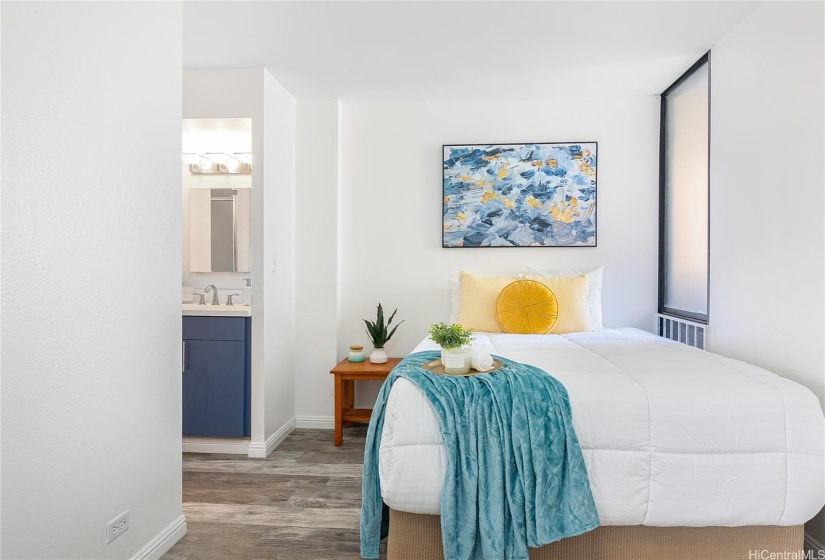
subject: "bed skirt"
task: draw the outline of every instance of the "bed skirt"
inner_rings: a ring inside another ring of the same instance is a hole
[[[530,560],[746,560],[768,558],[803,558],[804,526],[695,527],[603,526],[591,532],[530,550]],[[440,516],[408,513],[391,509],[387,553],[387,560],[444,560],[440,524]],[[779,554],[772,557],[769,553]]]

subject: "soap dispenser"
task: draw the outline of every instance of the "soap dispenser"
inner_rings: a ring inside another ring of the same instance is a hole
[[[247,306],[251,305],[252,288],[251,287],[251,278],[245,278],[244,280],[246,284],[242,289],[242,304]]]

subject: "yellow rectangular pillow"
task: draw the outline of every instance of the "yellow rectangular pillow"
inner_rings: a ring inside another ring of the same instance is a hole
[[[590,310],[590,304],[588,298],[590,287],[590,277],[586,274],[578,276],[565,277],[549,276],[529,276],[528,279],[535,280],[547,286],[556,296],[558,304],[558,319],[549,334],[563,334],[575,332],[589,332],[594,330]]]
[[[487,277],[461,272],[460,276],[461,292],[461,302],[457,322],[466,328],[481,332],[502,332],[496,318],[496,302],[502,289],[519,278],[515,277]],[[563,334],[571,332],[587,332],[593,330],[588,301],[589,279],[587,275],[572,277],[529,277],[546,285],[556,296],[559,308],[559,317],[550,334]]]
[[[519,278],[513,276],[501,277],[485,277],[461,271],[459,280],[461,285],[461,302],[457,322],[465,328],[480,332],[502,332],[496,318],[496,302],[502,289]]]

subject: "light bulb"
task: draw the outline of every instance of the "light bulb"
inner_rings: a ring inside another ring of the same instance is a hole
[[[229,155],[226,159],[225,165],[229,173],[234,173],[238,171],[241,166],[241,161],[237,157]]]

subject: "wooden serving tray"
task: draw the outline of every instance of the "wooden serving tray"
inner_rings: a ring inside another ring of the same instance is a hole
[[[473,375],[490,373],[500,369],[503,365],[501,361],[497,359],[494,360],[492,369],[485,371],[478,371],[471,368],[468,373],[456,374],[446,373],[443,365],[440,359],[422,364],[422,368],[437,375],[464,376],[471,376]]]

